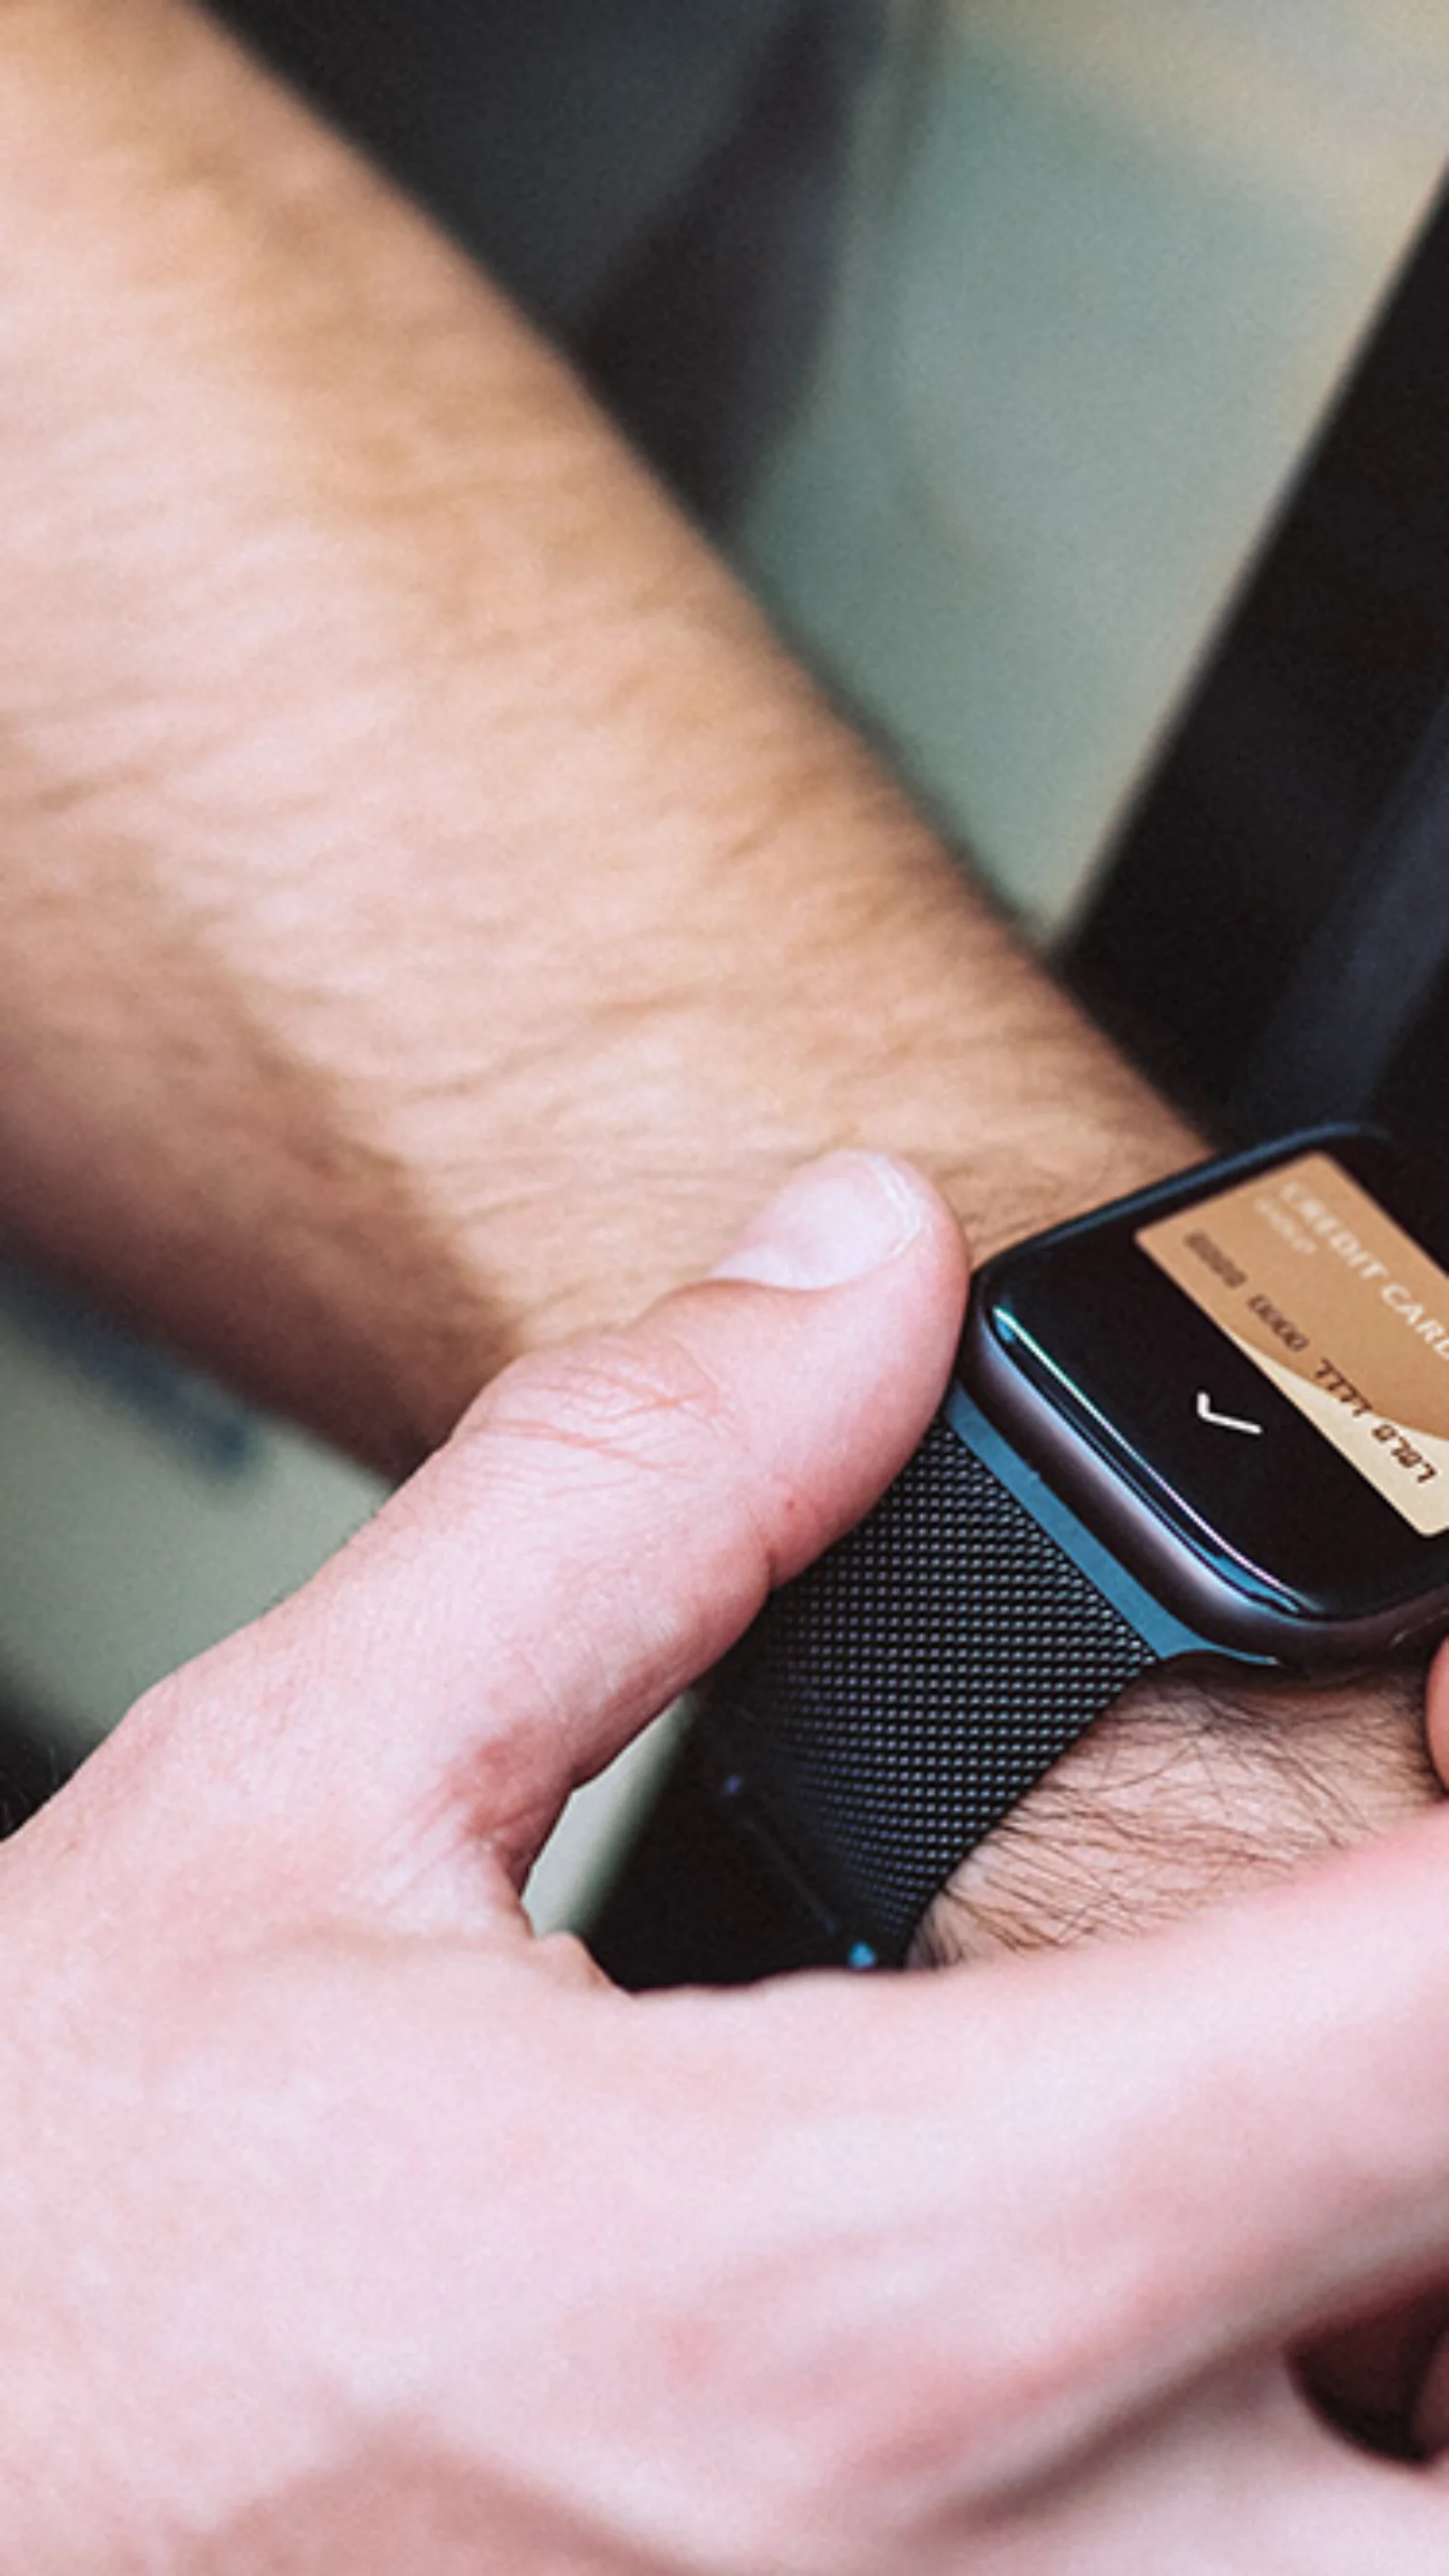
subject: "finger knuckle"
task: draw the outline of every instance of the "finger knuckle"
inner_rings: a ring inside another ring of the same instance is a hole
[[[683,1467],[703,1449],[712,1450],[738,1428],[728,1392],[697,1352],[676,1337],[656,1334],[644,1341],[621,1334],[558,1350],[526,1365],[498,1384],[488,1428],[510,1439],[564,1449],[608,1469],[646,1465]]]

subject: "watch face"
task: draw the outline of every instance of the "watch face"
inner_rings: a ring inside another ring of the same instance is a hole
[[[1059,1418],[1096,1465],[1133,1498],[1137,1530],[1155,1523],[1217,1584],[1280,1620],[1334,1632],[1371,1626],[1449,1590],[1449,1183],[1377,1134],[1338,1130],[1211,1166],[1003,1255],[982,1274],[975,1313],[999,1392],[1005,1362]]]

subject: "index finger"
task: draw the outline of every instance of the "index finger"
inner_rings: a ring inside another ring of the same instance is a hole
[[[805,1979],[717,2003],[709,2026],[718,2098],[769,2105],[759,2201],[806,2205],[832,2257],[832,2307],[849,2337],[867,2335],[871,2373],[997,2428],[1013,2476],[1060,2456],[1062,2443],[1093,2443],[1244,2356],[1294,2349],[1312,2330],[1449,2269],[1449,1817],[1437,1816],[1255,1899],[1145,1939],[926,1978]],[[648,2008],[684,2032],[693,2005],[665,1997]]]

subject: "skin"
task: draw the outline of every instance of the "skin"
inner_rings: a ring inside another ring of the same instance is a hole
[[[869,1141],[909,1153],[942,1182],[979,1252],[1173,1168],[1196,1146],[1034,966],[538,342],[431,230],[191,10],[161,0],[0,0],[0,226],[25,247],[0,295],[0,817],[8,881],[0,921],[0,1220],[11,1239],[379,1465],[403,1470],[442,1440],[478,1384],[515,1356],[639,1305],[704,1266],[762,1192],[808,1154]],[[928,1937],[976,1955],[1161,1919],[1414,1814],[1435,1794],[1402,1684],[1258,1709],[1143,1689],[966,1869]],[[74,2093],[120,2006],[101,1957],[119,1938],[156,2047],[188,2000],[164,1982],[178,1924],[140,1903],[142,1871],[105,1860],[129,1802],[153,1863],[195,1840],[205,1787],[231,1864],[247,1837],[219,1712],[175,1731],[205,1752],[143,1797],[134,1754],[98,1768],[128,1794],[66,1801],[74,1847],[27,1837],[25,1956],[66,1955],[78,1873],[117,1890],[88,1921],[95,1958],[55,2000],[78,2044],[26,2087],[37,2139],[84,2128]],[[307,1869],[304,1810],[282,1845],[258,1827],[257,1921]],[[152,2234],[186,2203],[181,2173],[135,2223]],[[19,2245],[43,2179],[14,2168]]]
[[[1449,2498],[1436,2471],[1372,2463],[1315,2420],[1296,2389],[1290,2355],[1308,2331],[1449,2270],[1449,2072],[1432,2040],[1449,2008],[1449,1873],[1440,1818],[1175,1933],[923,1980],[806,1979],[740,1996],[620,1997],[571,1945],[531,1941],[517,1892],[560,1801],[873,1494],[921,1430],[960,1315],[960,1242],[943,1208],[901,1169],[849,1156],[800,1181],[714,1283],[673,1295],[636,1326],[518,1364],[473,1409],[448,1446],[305,1592],[159,1689],[0,1859],[12,2000],[0,2046],[14,2124],[50,2149],[0,2166],[2,2312],[27,2324],[0,2431],[0,2567],[56,2575],[655,2576],[1156,2576],[1160,2568],[1438,2576],[1449,2539]]]

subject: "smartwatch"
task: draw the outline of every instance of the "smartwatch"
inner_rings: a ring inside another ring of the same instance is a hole
[[[1449,1178],[1376,1130],[1333,1127],[1214,1162],[1002,1252],[979,1272],[951,1385],[926,1440],[872,1514],[770,1604],[708,1686],[697,1739],[717,1795],[747,1821],[829,1932],[832,1954],[860,1966],[902,1964],[922,1915],[957,1865],[1138,1673],[1167,1658],[1203,1654],[1291,1674],[1362,1668],[1425,1644],[1449,1626]]]

